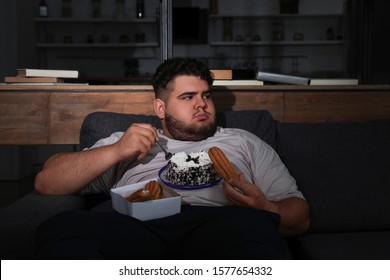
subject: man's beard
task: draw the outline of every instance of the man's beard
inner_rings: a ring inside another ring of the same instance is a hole
[[[178,140],[187,141],[199,141],[207,138],[215,134],[216,128],[216,122],[208,123],[200,126],[192,125],[187,125],[183,122],[174,118],[173,116],[166,113],[165,116],[165,121],[166,127],[174,139]]]

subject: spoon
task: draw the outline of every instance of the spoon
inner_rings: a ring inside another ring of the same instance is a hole
[[[169,152],[164,148],[162,146],[159,142],[156,141],[156,145],[164,152],[165,156],[165,158],[167,161],[172,157],[172,153]]]

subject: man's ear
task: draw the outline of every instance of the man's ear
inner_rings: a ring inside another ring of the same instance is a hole
[[[153,104],[154,108],[154,110],[156,114],[159,118],[159,119],[163,119],[165,116],[165,102],[160,99],[155,99]]]

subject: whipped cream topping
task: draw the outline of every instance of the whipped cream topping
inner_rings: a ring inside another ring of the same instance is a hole
[[[207,153],[203,151],[199,151],[201,152],[194,152],[187,154],[184,152],[179,152],[174,154],[170,160],[177,165],[180,169],[184,169],[192,167],[197,167],[207,165],[211,163],[211,161]]]

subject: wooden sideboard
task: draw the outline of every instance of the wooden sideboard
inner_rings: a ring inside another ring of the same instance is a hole
[[[79,131],[83,120],[87,114],[97,111],[105,111],[153,115],[152,101],[155,97],[151,86],[59,86],[44,86],[0,85],[0,145],[74,144],[79,144]],[[356,86],[231,86],[227,87],[219,86],[213,88],[213,97],[218,111],[235,110],[253,110],[262,109],[269,110],[275,119],[284,122],[304,122],[308,123],[321,122],[362,121],[381,118],[390,118],[390,85],[360,85]]]

